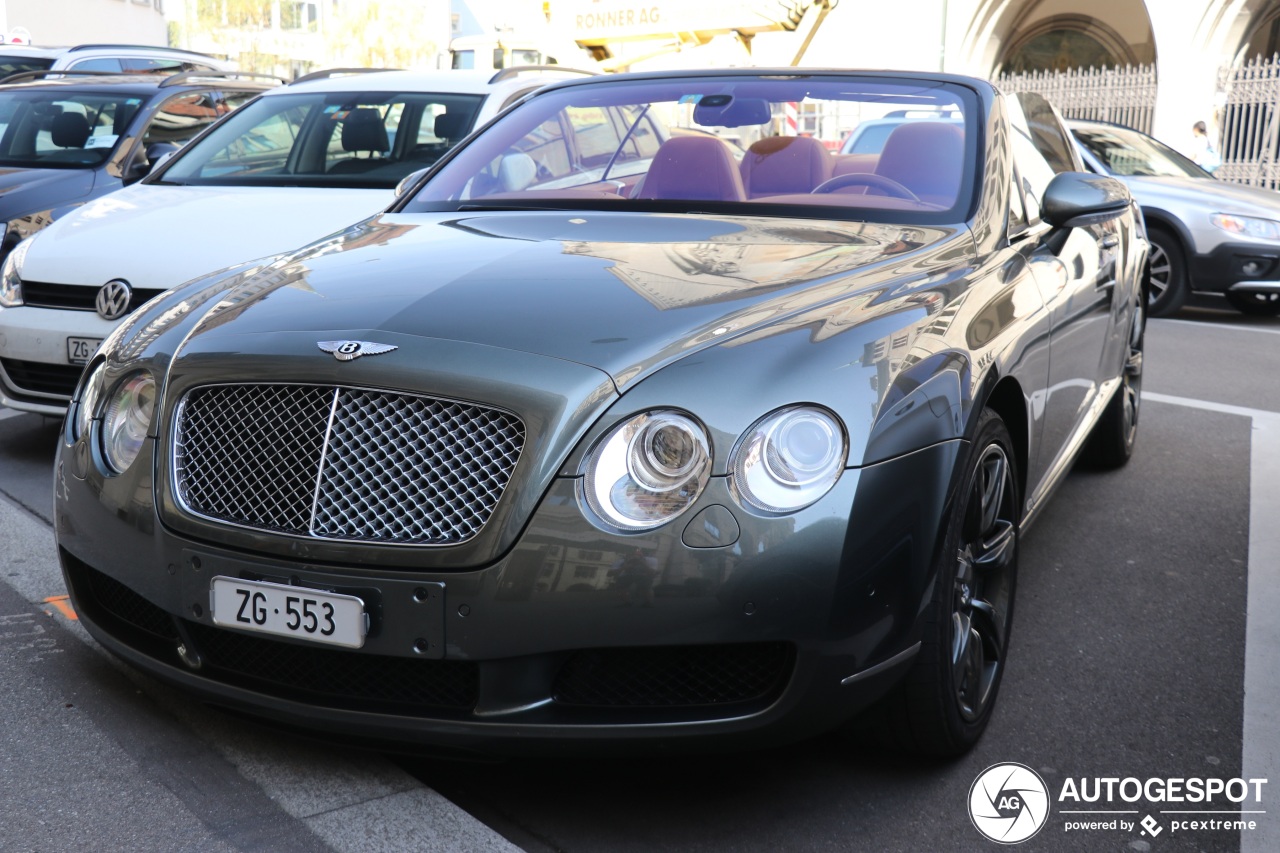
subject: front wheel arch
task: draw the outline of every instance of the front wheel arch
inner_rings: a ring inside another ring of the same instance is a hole
[[[871,744],[892,744],[904,751],[940,758],[954,758],[971,749],[987,726],[1007,663],[1008,640],[1014,614],[1021,515],[1014,441],[997,413],[986,406],[977,415],[967,448],[959,456],[956,480],[950,489],[927,596],[917,617],[921,643],[911,668],[895,687],[851,725],[850,731]],[[987,480],[988,469],[996,475]]]
[[[1148,239],[1151,249],[1148,259],[1148,272],[1145,282],[1148,314],[1153,317],[1163,317],[1172,315],[1180,309],[1193,289],[1190,275],[1188,246],[1179,230],[1159,221],[1148,224]]]
[[[972,438],[984,407],[993,410],[1005,424],[1012,440],[1019,482],[1019,494],[1026,495],[1030,441],[1028,402],[1020,383],[1013,377],[1007,376],[996,380],[987,395],[974,406],[972,421],[966,428],[966,436]]]

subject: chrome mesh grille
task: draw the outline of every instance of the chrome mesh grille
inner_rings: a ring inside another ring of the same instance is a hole
[[[524,426],[517,417],[497,410],[439,399],[358,389],[266,384],[202,387],[189,392],[178,410],[174,451],[175,480],[180,501],[194,514],[249,527],[328,539],[431,545],[459,544],[473,537],[485,525],[508,483],[524,443]]]

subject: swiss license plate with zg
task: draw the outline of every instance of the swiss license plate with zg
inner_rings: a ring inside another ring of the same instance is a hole
[[[66,341],[68,362],[73,365],[82,365],[87,363],[92,357],[103,339],[91,338],[68,337]]]
[[[363,600],[354,596],[333,593],[295,586],[217,576],[212,578],[210,592],[211,614],[214,624],[246,631],[270,634],[349,648],[359,648],[363,646],[367,632],[366,612]]]

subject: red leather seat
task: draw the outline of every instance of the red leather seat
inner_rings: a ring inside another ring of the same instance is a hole
[[[712,136],[699,137],[687,136],[668,139],[659,149],[635,197],[641,199],[701,200],[718,201],[744,201],[746,197],[739,171],[731,153],[723,141]]]
[[[912,191],[920,200],[949,208],[956,200],[964,170],[964,138],[962,129],[956,125],[942,122],[916,121],[902,124],[888,137],[876,168],[876,174],[894,180]]]
[[[776,136],[760,140],[751,145],[743,159],[740,168],[746,192],[750,198],[773,195],[808,193],[832,176],[835,162],[825,147],[816,139],[808,137]]]

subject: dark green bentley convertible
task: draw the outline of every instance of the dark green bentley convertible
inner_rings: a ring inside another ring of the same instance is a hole
[[[943,75],[751,69],[701,73],[621,75],[554,84],[511,108],[405,187],[392,209],[300,250],[186,283],[149,303],[108,339],[88,367],[68,416],[56,469],[57,546],[74,603],[90,633],[127,662],[225,708],[344,736],[508,755],[579,744],[591,749],[729,748],[794,739],[842,726],[876,730],[908,749],[945,756],[969,749],[989,721],[1006,665],[1021,536],[1078,456],[1122,465],[1134,448],[1142,373],[1144,233],[1126,189],[1113,179],[1085,174],[1055,111],[1039,98],[1003,96],[984,81]],[[838,154],[839,141],[862,122],[907,113],[878,154]]]

